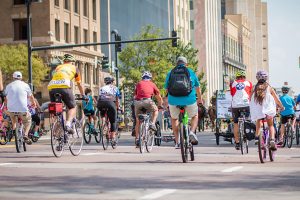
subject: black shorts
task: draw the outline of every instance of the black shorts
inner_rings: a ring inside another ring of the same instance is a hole
[[[38,114],[35,114],[31,116],[33,122],[35,122],[35,125],[39,126],[40,124],[40,116],[39,118]]]
[[[245,117],[249,117],[250,115],[250,108],[248,105],[248,107],[232,108],[232,115],[234,123],[238,123],[238,118],[241,117],[241,113],[243,112],[245,113]]]
[[[76,105],[75,98],[73,94],[72,89],[66,88],[56,88],[58,89],[53,89],[49,91],[50,100],[51,102],[55,102],[55,94],[57,94],[57,93],[62,95],[62,101],[64,102],[68,109],[71,109],[76,107]]]
[[[281,117],[281,124],[286,124],[287,123],[289,119],[294,120],[295,119],[295,115],[293,113],[292,115],[282,116]]]
[[[84,109],[84,112],[85,116],[94,116],[95,112],[95,110],[90,110]]]

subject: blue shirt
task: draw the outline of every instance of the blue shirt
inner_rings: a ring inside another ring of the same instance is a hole
[[[295,113],[294,109],[295,103],[293,99],[293,98],[286,94],[284,94],[284,95],[280,97],[280,100],[283,105],[285,109],[285,110],[281,112],[281,115],[284,116],[291,115]]]
[[[300,94],[299,94],[296,100],[296,103],[300,103]]]
[[[187,96],[177,97],[175,97],[169,94],[168,97],[168,101],[169,105],[175,105],[173,106],[180,105],[182,106],[187,105],[191,105],[195,103],[196,101],[196,92],[195,87],[199,87],[200,85],[198,78],[194,72],[193,70],[188,68],[190,74],[190,78],[192,83],[192,88],[193,88],[191,93]],[[168,83],[171,71],[169,71],[167,75],[164,87],[166,90],[168,87]],[[185,65],[181,66],[184,67],[184,66]]]
[[[83,102],[83,108],[86,110],[94,110],[93,101],[93,97],[90,95],[88,95],[89,100],[88,101],[87,103],[84,99]]]

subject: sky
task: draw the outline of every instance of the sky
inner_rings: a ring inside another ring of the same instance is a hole
[[[268,8],[268,15],[269,31],[269,50],[270,82],[273,87],[281,87],[286,80],[297,94],[300,94],[300,70],[299,66],[300,46],[300,0],[267,0]]]

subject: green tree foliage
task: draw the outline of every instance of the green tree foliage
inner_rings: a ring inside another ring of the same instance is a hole
[[[23,80],[28,80],[28,63],[27,46],[23,44],[18,44],[20,45],[1,45],[0,48],[0,67],[2,72],[3,80],[4,85],[8,84],[12,79],[12,75],[14,71],[21,71],[23,76]],[[32,58],[32,65],[33,83],[36,87],[41,85],[41,80],[43,80],[48,72],[48,68],[44,66],[43,60],[35,53],[33,53]]]
[[[193,48],[190,43],[186,45],[179,41],[177,49],[171,46],[171,40],[166,41],[133,43],[129,43],[122,51],[119,55],[119,58],[122,64],[119,68],[121,75],[124,79],[123,86],[135,85],[141,78],[143,71],[150,71],[153,76],[153,80],[156,84],[162,93],[165,94],[165,90],[163,88],[167,73],[175,66],[176,58],[180,55],[185,56],[188,60],[189,63],[188,66],[195,71],[197,71],[198,64],[197,55],[198,50]],[[133,37],[134,40],[144,39],[157,38],[165,37],[160,29],[155,28],[149,25],[143,28],[139,34]],[[206,83],[202,81],[202,82],[205,83],[202,87],[202,91],[206,89]],[[201,72],[199,77],[203,79],[204,74]]]

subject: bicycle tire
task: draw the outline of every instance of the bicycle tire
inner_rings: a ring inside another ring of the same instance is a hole
[[[101,129],[101,125],[100,120],[99,118],[97,125],[98,123],[98,130],[95,136],[94,135],[96,143],[100,143],[102,138],[101,133],[102,135]]]
[[[269,156],[271,162],[273,162],[275,159],[275,151],[270,149],[271,148],[268,148]],[[268,143],[269,145],[269,140]],[[275,145],[276,145],[276,144],[275,143]]]
[[[69,141],[68,146],[69,144],[69,149],[72,155],[74,156],[78,156],[80,153],[82,149],[83,143],[83,137],[82,128],[80,123],[77,119],[75,120],[77,121],[73,122],[75,126],[75,130],[74,134],[69,135]]]
[[[7,144],[8,141],[8,137],[5,135],[1,133],[0,138],[0,145],[4,145]]]
[[[52,151],[55,157],[61,157],[62,154],[64,150],[64,130],[62,125],[60,121],[55,121],[57,122],[54,122],[50,129],[51,133],[51,145]]]
[[[185,150],[185,142],[183,134],[184,136],[184,125],[181,123],[180,122],[179,135],[180,141],[181,155],[183,163],[189,162],[188,161],[187,157],[186,159]]]
[[[162,138],[161,140],[162,133],[161,135],[161,129],[160,124],[156,123],[156,127],[157,129],[155,137],[155,145],[160,146],[161,146],[161,142]]]
[[[244,129],[243,124],[240,120],[238,123],[239,131],[239,139],[241,154],[243,155],[245,150],[244,139]]]
[[[142,122],[140,125],[139,140],[139,147],[140,153],[144,153],[145,149],[145,139],[146,131],[145,122]]]
[[[288,124],[288,130],[286,138],[287,136],[287,147],[290,148],[292,147],[293,141],[293,133],[292,128],[290,124]]]
[[[216,130],[215,136],[216,138],[216,144],[219,145],[220,137],[220,126],[219,122],[220,122],[218,118],[216,121],[216,126],[215,124],[216,128],[215,126]]]
[[[300,137],[299,139],[300,135],[300,127],[299,123],[297,123],[296,128],[296,144],[299,145],[299,143]]]
[[[194,153],[194,149],[192,144],[189,150],[190,150],[190,155],[191,161],[194,161],[195,160]]]
[[[259,136],[258,143],[258,150],[260,162],[263,163],[265,162],[264,156],[265,146],[264,137],[261,135],[263,134],[262,132]]]
[[[91,129],[89,123],[90,122],[85,122],[83,128],[83,137],[86,144],[89,144],[91,141]]]
[[[151,151],[152,151],[154,143],[155,135],[156,134],[152,131],[148,131],[148,134],[146,134],[147,139],[146,142],[146,149],[149,154]]]
[[[101,128],[101,137],[102,145],[104,150],[107,150],[109,143],[109,130],[108,123],[105,121],[107,120],[103,121],[103,124]]]
[[[17,126],[15,134],[15,144],[17,153],[21,153],[21,152],[23,148],[23,143],[22,139],[23,137],[21,136],[22,132],[20,131],[19,130],[19,126]]]

